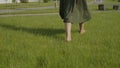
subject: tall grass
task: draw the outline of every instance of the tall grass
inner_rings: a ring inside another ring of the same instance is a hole
[[[0,17],[0,68],[119,68],[120,66],[120,58],[119,60],[120,54],[120,45],[119,47],[120,41],[120,30],[119,32],[120,26],[119,20],[120,15],[119,12],[113,12],[115,11],[111,12],[101,12],[92,14],[92,19],[88,22],[86,22],[86,32],[84,35],[80,35],[79,32],[78,25],[74,24],[73,23],[72,30],[72,38],[73,38],[72,42],[68,43],[64,41],[65,36],[64,25],[62,21],[58,15],[37,16],[25,16],[5,17]]]

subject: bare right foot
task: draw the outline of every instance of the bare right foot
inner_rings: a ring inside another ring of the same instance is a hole
[[[66,37],[66,41],[69,42],[71,41],[71,37]]]
[[[80,34],[84,34],[86,31],[85,30],[81,30],[80,33]]]
[[[84,28],[84,23],[83,22],[79,24],[80,32],[80,34],[84,34],[86,32]]]

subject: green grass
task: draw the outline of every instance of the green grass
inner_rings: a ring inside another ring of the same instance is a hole
[[[58,15],[37,16],[26,16],[6,17],[0,17],[0,68],[119,68],[120,66],[120,62],[119,58],[120,54],[120,45],[119,47],[120,41],[120,30],[119,32],[120,26],[119,20],[120,15],[119,12],[115,11],[109,12],[97,12],[92,14],[92,20],[86,23],[86,30],[87,30],[86,34],[82,35],[81,36],[78,32],[78,25],[73,25],[72,30],[72,35],[73,39],[71,43],[66,43],[64,39],[65,37],[64,25],[62,21]],[[0,5],[0,9],[7,9],[26,8],[44,6],[48,6],[53,5],[52,1],[51,3],[42,3],[12,4]],[[58,12],[58,8],[56,9],[50,9],[26,11],[10,13],[1,13],[4,14],[28,14],[49,13]],[[96,12],[97,6],[98,5],[90,5],[89,7],[91,11],[95,10]],[[109,1],[109,2],[106,1],[105,3],[113,3],[113,1]]]
[[[0,9],[11,9],[24,8],[28,8],[39,7],[50,6],[54,6],[54,2],[53,2],[49,1],[51,2],[45,3],[40,2],[36,3],[38,2],[34,3],[35,2],[29,3],[18,3],[6,4],[0,4]]]
[[[104,0],[104,3],[107,4],[120,4],[120,2],[117,1],[119,0]]]
[[[40,13],[56,13],[57,12],[60,10],[58,8],[39,9],[40,7],[45,7],[45,6],[54,6],[54,2],[51,2],[51,1],[47,3],[13,3],[13,4],[0,4],[0,8],[1,10],[13,9],[16,10],[15,12],[9,12],[9,11],[8,12],[2,12],[2,13],[0,13],[0,15],[7,15],[7,14],[40,14]],[[25,9],[25,8],[38,8],[38,9],[33,9],[33,10],[30,10],[30,9],[28,10],[17,11],[17,10],[20,10],[20,8],[24,8]],[[39,7],[39,8],[38,8]]]
[[[113,10],[113,6],[111,5],[115,4],[119,4],[120,6],[120,2],[119,2],[116,0],[103,0],[103,4],[105,5],[105,10]],[[98,9],[98,4],[91,4],[87,6],[90,7],[88,8],[92,11],[97,11]],[[90,0],[92,1],[94,0]]]
[[[52,1],[51,1],[47,3],[20,3],[6,4],[0,4],[0,9],[2,10],[5,9],[3,10],[8,9],[12,9],[19,10],[21,8],[36,8],[46,6],[54,6],[54,2]],[[58,6],[57,8],[53,8],[43,9],[38,9],[30,10],[26,10],[15,12],[10,12],[8,11],[9,12],[4,12],[0,13],[0,15],[14,14],[35,14],[48,13],[58,13],[59,9]],[[91,11],[97,11],[98,9],[98,4],[91,4],[89,5],[88,6]],[[110,0],[106,0],[102,3],[106,4],[120,4],[120,2],[118,2],[115,0],[116,1]],[[110,6],[108,6],[104,9],[109,10],[113,10],[113,9],[112,5]],[[87,0],[88,3],[94,0]],[[59,7],[59,3],[58,1],[58,5]]]
[[[112,11],[114,12],[102,12],[94,13],[92,14],[92,18],[90,21],[86,22],[86,27],[85,25],[87,32],[83,35],[81,35],[77,32],[79,31],[78,26],[79,25],[73,24],[72,29],[72,38],[73,38],[72,42],[68,43],[64,41],[65,36],[64,25],[62,21],[58,15],[35,16],[25,16],[5,17],[0,17],[0,68],[120,68],[120,58],[119,60],[120,54],[120,30],[119,32],[120,26],[120,21],[119,16],[120,18],[120,13],[118,12]]]
[[[6,12],[0,13],[0,15],[8,15],[11,14],[9,15],[20,14],[36,14],[49,13],[58,13],[59,11],[59,9],[57,8],[50,9],[52,8],[48,9],[46,9],[40,10],[42,9],[38,10],[26,10],[15,12]]]

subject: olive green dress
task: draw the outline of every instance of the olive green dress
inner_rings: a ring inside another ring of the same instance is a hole
[[[65,23],[69,22],[74,23],[78,23],[85,22],[91,19],[91,16],[89,12],[87,7],[86,0],[60,0],[60,15],[63,20]]]

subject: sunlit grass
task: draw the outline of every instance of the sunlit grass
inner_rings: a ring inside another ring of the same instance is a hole
[[[53,9],[49,8],[51,9],[44,9],[40,10],[42,9],[34,10],[26,10],[14,12],[11,12],[7,11],[9,12],[4,12],[0,13],[0,15],[7,15],[12,14],[10,15],[19,14],[36,14],[49,13],[58,13],[59,11],[59,9],[57,8],[51,8]]]
[[[50,6],[54,6],[54,2],[52,1],[51,1],[47,3],[38,2],[34,3],[35,2],[29,3],[18,3],[6,4],[0,4],[0,9],[11,9],[24,8],[28,8],[37,7]]]
[[[80,35],[79,32],[79,28],[77,24],[73,24],[72,27],[72,41],[68,43],[65,40],[65,33],[64,24],[59,15],[55,15],[29,16],[18,16],[0,17],[0,68],[120,68],[120,58],[119,60],[120,54],[120,30],[119,32],[120,26],[120,21],[119,16],[120,18],[120,12],[118,11],[112,11],[108,12],[104,11],[98,12],[92,12],[97,10],[97,5],[89,5],[89,8],[92,14],[92,18],[90,21],[86,22],[85,29],[86,29],[86,33],[84,35]],[[26,4],[22,3],[24,4],[12,4],[14,7],[10,6],[11,4],[1,5],[0,6],[1,9],[7,9],[26,8],[33,7],[46,6],[53,5],[53,3],[47,3],[43,4],[39,3],[30,3]],[[54,9],[34,10],[30,11],[28,10],[20,12],[6,13],[2,13],[5,14],[28,14],[49,13],[58,13],[58,8],[56,9],[52,8]]]
[[[72,41],[69,43],[65,42],[65,34],[64,25],[62,21],[58,15],[35,16],[24,16],[4,17],[0,17],[0,68],[119,68],[120,66],[120,58],[119,60],[120,52],[120,45],[119,47],[120,41],[120,30],[119,32],[120,26],[119,20],[120,15],[119,12],[114,11],[112,12],[104,12],[94,13],[92,14],[92,18],[90,21],[86,22],[85,29],[86,29],[86,33],[84,35],[80,35],[78,31],[79,31],[78,26],[77,24],[73,24],[72,27]]]

